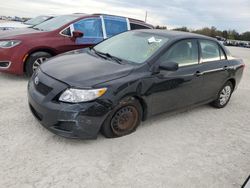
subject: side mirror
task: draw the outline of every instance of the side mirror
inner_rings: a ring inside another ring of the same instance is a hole
[[[72,32],[73,38],[80,38],[84,36],[84,35],[85,34],[80,31],[74,31]]]
[[[163,70],[172,71],[177,71],[179,69],[179,65],[177,63],[173,62],[164,62],[160,64],[159,68]]]

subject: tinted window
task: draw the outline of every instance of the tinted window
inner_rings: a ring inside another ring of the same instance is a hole
[[[94,44],[98,43],[103,40],[103,35],[101,19],[99,18],[90,18],[88,19],[84,19],[73,24],[73,26],[75,31],[80,31],[84,33],[84,36],[81,38],[77,38],[77,40],[76,42],[80,44]]]
[[[71,36],[71,30],[69,26],[67,29],[66,27],[66,29],[62,31],[62,34],[67,36]]]
[[[169,40],[167,37],[161,36],[156,34],[130,31],[131,32],[126,32],[119,35],[113,37],[101,43],[96,46],[95,47],[96,50],[105,53],[109,53],[109,54],[122,59],[136,63],[143,63],[149,58],[163,45]]]
[[[121,17],[107,16],[102,17],[104,18],[104,22],[106,30],[106,33],[108,38],[118,34],[124,32],[128,30],[128,27],[126,18]]]
[[[73,24],[75,30],[80,31],[84,33],[84,37],[101,37],[102,39],[103,35],[102,30],[101,19],[99,18],[92,18],[90,19],[84,19]]]
[[[207,62],[220,60],[220,55],[219,48],[218,44],[212,41],[206,40],[200,40],[201,50],[202,63],[203,62]]]
[[[183,40],[173,45],[160,59],[161,62],[174,62],[179,64],[179,66],[183,66],[187,65],[198,64],[198,45],[196,40]]]
[[[151,28],[146,26],[132,23],[130,23],[131,30],[144,29],[151,29]]]

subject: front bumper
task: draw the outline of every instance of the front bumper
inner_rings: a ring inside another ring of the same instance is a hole
[[[30,81],[28,87],[28,96],[29,106],[33,114],[43,126],[52,132],[58,135],[69,138],[93,139],[97,138],[100,129],[109,112],[109,108],[105,105],[101,104],[97,101],[93,102],[77,104],[70,104],[58,102],[54,99],[57,95],[67,87],[67,85],[51,78],[40,73],[40,82],[49,83],[53,89],[45,96],[38,91],[33,81],[33,76]]]
[[[16,47],[3,49],[4,48],[0,48],[0,72],[2,72],[14,74],[20,75],[23,74],[23,67],[24,63],[23,62],[23,57],[26,55],[22,54],[22,52],[23,49],[18,49],[21,47],[17,46]],[[6,64],[7,66],[4,65]],[[8,62],[8,66],[7,64]]]

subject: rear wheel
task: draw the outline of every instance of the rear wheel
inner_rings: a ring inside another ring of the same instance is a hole
[[[211,103],[211,105],[217,108],[224,108],[228,103],[231,97],[233,90],[233,86],[231,82],[229,80],[222,88],[219,93],[217,99]]]
[[[46,52],[36,52],[32,54],[31,54],[27,60],[26,65],[26,72],[27,76],[31,77],[32,75],[39,66],[49,58],[53,56],[52,55]]]
[[[141,122],[142,114],[142,108],[139,102],[139,101],[132,97],[123,100],[114,108],[110,114],[106,119],[101,129],[102,134],[106,137],[109,138],[119,137],[130,134],[130,133],[134,132],[140,123]]]

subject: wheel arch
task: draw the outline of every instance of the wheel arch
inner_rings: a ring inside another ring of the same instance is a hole
[[[228,81],[232,83],[233,87],[233,92],[235,90],[236,84],[236,80],[234,78],[230,78]]]
[[[52,55],[53,56],[57,55],[59,53],[55,52],[57,51],[51,48],[45,47],[43,48],[38,48],[30,50],[24,57],[23,70],[24,74],[26,71],[26,64],[29,57],[33,54],[39,52],[46,52]]]
[[[141,105],[142,109],[142,121],[145,121],[147,118],[148,109],[146,108],[148,108],[147,104],[143,98],[139,96],[135,95],[133,96],[131,97],[133,97],[137,100],[138,100]]]
[[[129,93],[131,94],[127,94],[120,98],[122,99],[118,100],[121,101],[124,99],[132,97],[133,98],[137,100],[137,102],[138,100],[142,108],[142,121],[145,121],[147,119],[148,115],[148,106],[146,102],[143,98],[144,97],[142,97],[135,93]]]

